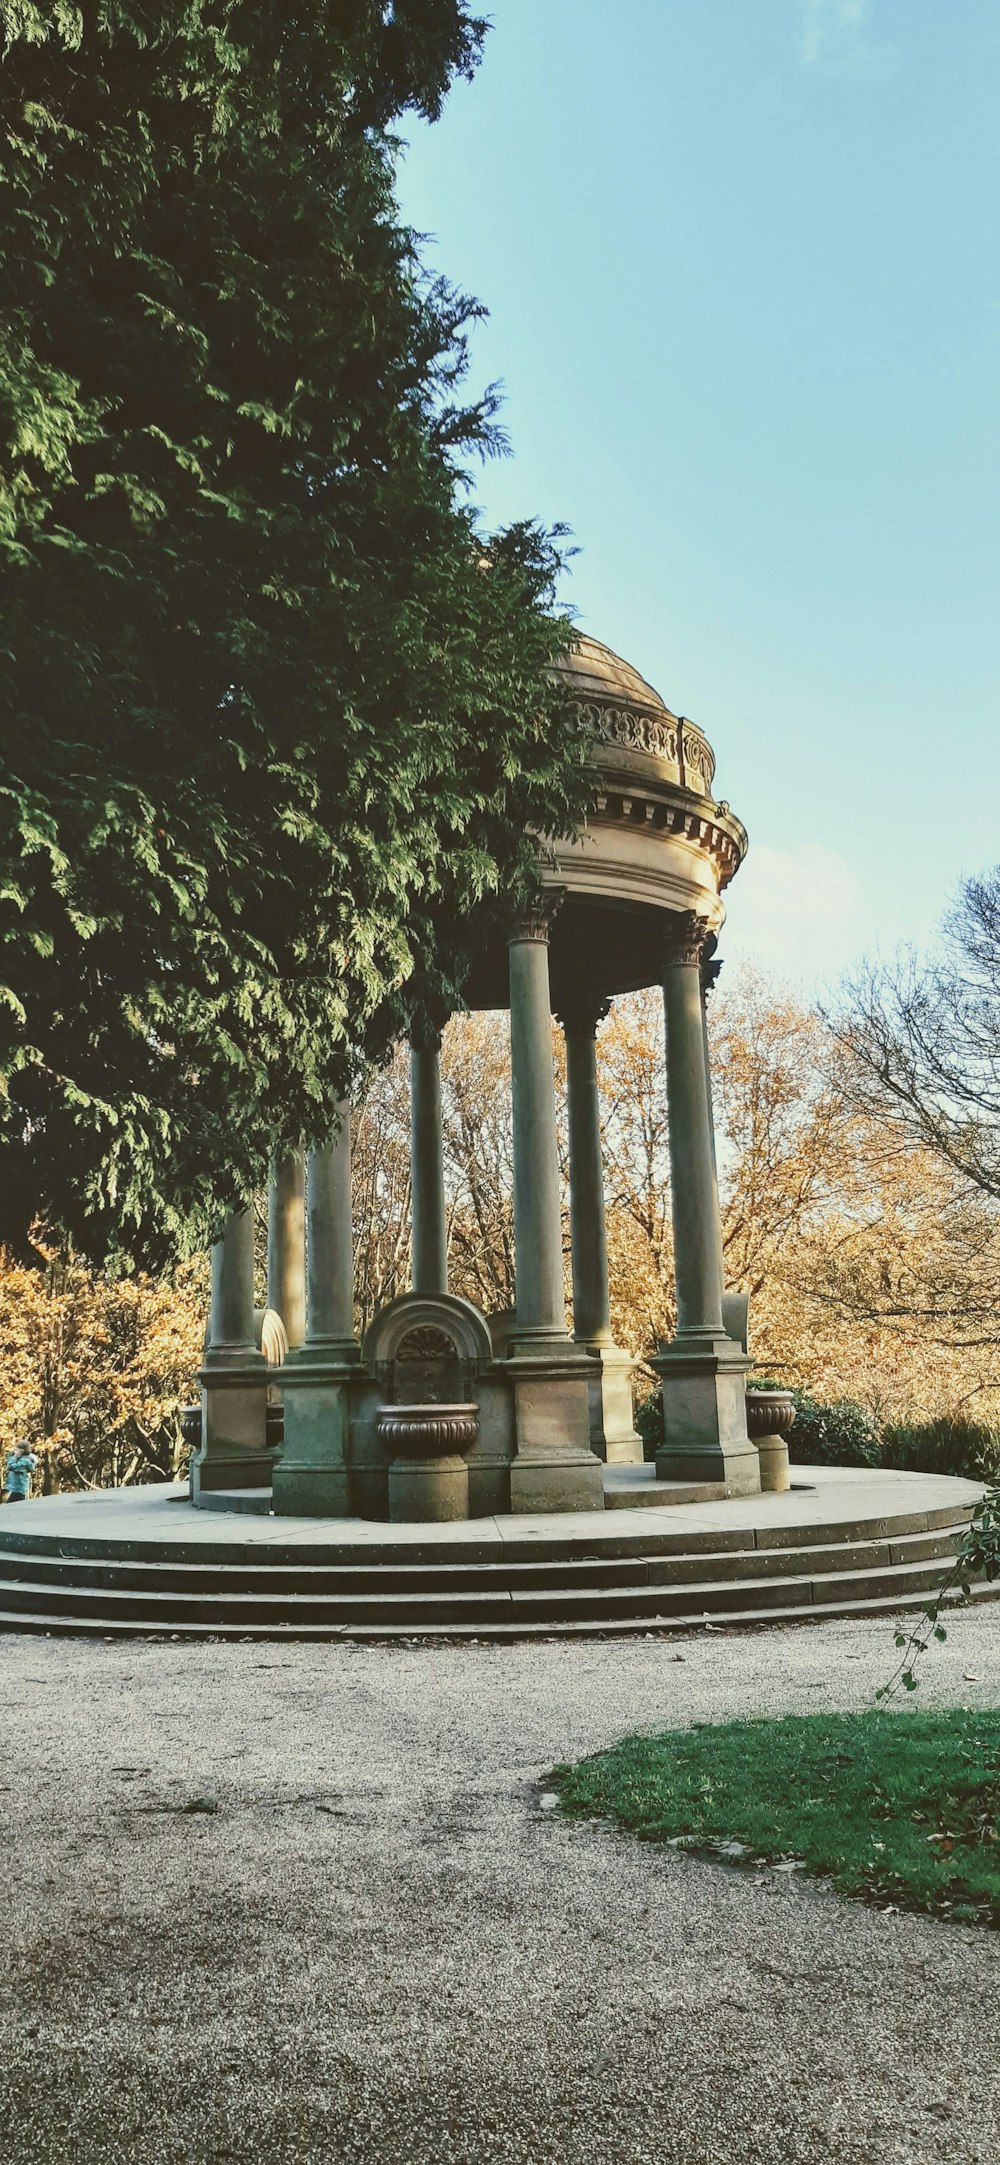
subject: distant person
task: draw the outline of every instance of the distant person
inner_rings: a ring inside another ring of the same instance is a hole
[[[8,1453],[4,1473],[4,1486],[0,1501],[7,1503],[29,1500],[32,1477],[39,1462],[38,1458],[27,1443],[17,1443]]]

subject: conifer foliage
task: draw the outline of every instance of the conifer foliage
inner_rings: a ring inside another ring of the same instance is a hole
[[[447,1007],[477,905],[525,872],[528,833],[567,832],[586,806],[586,741],[545,671],[569,633],[552,600],[561,540],[531,524],[485,538],[468,495],[464,465],[498,443],[495,399],[462,399],[471,302],[427,276],[394,202],[395,124],[408,110],[434,118],[454,75],[474,70],[484,29],[460,0],[0,0],[0,292],[0,937],[0,1112],[5,1142],[0,1237],[19,1243],[38,1214],[80,1239],[93,1259],[119,1250],[153,1265],[207,1237],[225,1204],[261,1181],[271,1146],[324,1134],[355,1065],[388,1045],[408,1004]]]

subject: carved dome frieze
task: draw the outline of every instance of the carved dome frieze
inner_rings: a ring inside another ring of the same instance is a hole
[[[655,763],[667,780],[702,797],[711,797],[715,768],[714,753],[702,731],[685,717],[674,714],[658,694],[635,669],[601,643],[582,633],[559,669],[576,697],[579,712],[595,735],[597,761],[603,772],[621,751]]]

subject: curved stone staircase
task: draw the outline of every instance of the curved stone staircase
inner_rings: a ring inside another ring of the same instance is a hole
[[[968,1484],[942,1484],[934,1492],[961,1487],[961,1500],[885,1514],[884,1493],[866,1516],[860,1496],[856,1518],[822,1516],[819,1495],[813,1522],[663,1527],[672,1513],[642,1514],[646,1523],[594,1516],[561,1532],[555,1520],[470,1522],[443,1539],[437,1529],[410,1529],[404,1542],[390,1528],[367,1527],[338,1539],[331,1524],[284,1541],[273,1518],[266,1539],[250,1538],[247,1520],[234,1516],[216,1538],[167,1533],[158,1539],[92,1534],[36,1531],[41,1507],[33,1507],[32,1529],[19,1530],[8,1508],[0,1519],[0,1628],[27,1632],[191,1638],[391,1639],[424,1636],[502,1640],[569,1634],[670,1632],[918,1610],[945,1578],[971,1509]],[[1000,1594],[999,1586],[974,1590],[976,1600]]]

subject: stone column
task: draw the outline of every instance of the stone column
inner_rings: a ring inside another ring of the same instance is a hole
[[[574,1341],[596,1359],[599,1373],[590,1382],[590,1443],[597,1455],[611,1463],[641,1463],[643,1446],[635,1429],[632,1395],[633,1361],[615,1346],[612,1338],[600,1111],[596,1059],[596,1029],[610,1011],[609,1001],[593,998],[566,1005],[560,1017],[565,1036],[568,1114]]]
[[[710,926],[692,911],[672,918],[664,946],[664,992],[667,1050],[667,1082],[677,1323],[674,1338],[654,1361],[662,1379],[666,1442],[656,1458],[659,1477],[724,1486],[727,1493],[752,1493],[760,1486],[757,1456],[746,1434],[744,1378],[748,1364],[737,1344],[725,1335],[722,1316],[722,1243],[710,1105],[700,967]]]
[[[191,1494],[194,1502],[212,1490],[263,1487],[271,1481],[271,1459],[266,1447],[267,1366],[256,1344],[254,1305],[254,1211],[251,1206],[230,1215],[212,1251],[212,1286],[210,1320],[202,1374],[202,1442],[191,1463]]]
[[[428,1026],[415,1030],[410,1049],[411,1196],[412,1258],[412,1287],[415,1292],[432,1294],[447,1293],[447,1225],[445,1199],[440,1055],[441,1035]]]
[[[255,1350],[254,1289],[254,1212],[252,1206],[230,1215],[226,1220],[221,1237],[213,1246],[211,1254],[211,1304],[206,1365],[234,1354],[247,1355]]]
[[[309,1151],[306,1164],[306,1331],[303,1345],[290,1355],[281,1373],[286,1425],[283,1452],[274,1472],[273,1508],[278,1515],[343,1516],[350,1512],[349,1455],[350,1384],[358,1374],[359,1350],[354,1334],[353,1243],[351,1209],[350,1108],[345,1102],[339,1109],[340,1127],[328,1145]]]
[[[300,1346],[305,1338],[305,1162],[302,1152],[283,1157],[276,1165],[269,1192],[268,1219],[267,1305],[282,1318],[290,1349]]]
[[[599,1509],[604,1504],[601,1466],[590,1450],[589,1379],[595,1364],[570,1342],[566,1324],[548,954],[549,926],[557,898],[546,898],[518,919],[509,936],[513,1136],[516,1318],[510,1363],[514,1374],[516,1454],[511,1470],[511,1509],[522,1512]]]
[[[701,965],[702,1014],[709,1121],[713,1163],[718,1188],[717,1152],[715,1132],[710,1043],[708,1021],[708,998],[715,986],[723,965],[716,953],[716,942],[713,934],[706,943]],[[725,1254],[722,1250],[721,1308],[725,1332],[746,1352],[748,1340],[748,1297],[746,1293],[725,1290]]]
[[[713,1169],[717,1177],[717,1156],[715,1132],[711,1058],[708,1024],[707,1002],[721,972],[722,960],[716,958],[716,940],[714,934],[707,940],[700,966],[700,982],[702,1025],[709,1128]]]
[[[306,1335],[304,1350],[313,1358],[326,1358],[330,1352],[355,1358],[358,1351],[354,1334],[354,1271],[352,1209],[350,1106],[344,1102],[339,1108],[340,1126],[331,1142],[308,1153],[306,1190],[307,1210]]]
[[[567,1338],[564,1287],[558,1154],[552,1048],[548,945],[550,913],[540,906],[533,915],[520,918],[509,938],[514,1197],[516,1332],[519,1343],[562,1344]]]

